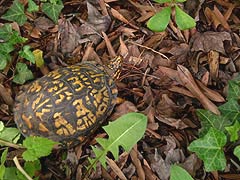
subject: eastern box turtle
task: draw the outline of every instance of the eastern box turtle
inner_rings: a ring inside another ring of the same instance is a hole
[[[36,80],[22,89],[16,97],[14,112],[14,119],[18,127],[24,136],[42,136],[60,142],[66,142],[66,143],[78,140],[81,142],[85,136],[88,136],[97,129],[106,118],[113,110],[116,100],[118,91],[114,82],[114,78],[119,71],[121,61],[121,57],[117,57],[110,61],[109,66],[103,66],[90,62],[88,62],[61,68],[53,71],[42,77]]]

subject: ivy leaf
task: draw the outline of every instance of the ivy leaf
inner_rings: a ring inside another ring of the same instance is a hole
[[[239,161],[240,159],[240,145],[239,145],[234,148],[234,152],[233,152],[236,157],[238,157]]]
[[[35,59],[34,55],[30,49],[31,47],[29,45],[25,45],[23,48],[23,50],[19,51],[19,55],[23,58],[27,59],[28,60],[34,64],[35,64]]]
[[[8,39],[8,43],[14,45],[18,43],[23,43],[27,41],[27,38],[25,38],[19,35],[20,34],[16,31],[12,31],[14,32],[11,34],[9,41]]]
[[[239,135],[238,134],[239,130],[240,132],[240,124],[238,120],[236,120],[234,124],[234,125],[227,127],[224,128],[228,131],[228,132],[230,136],[230,141],[233,142],[237,140],[238,140]]]
[[[170,172],[170,180],[177,180],[181,179],[182,180],[193,180],[193,179],[189,173],[184,169],[181,167],[177,165],[171,165]]]
[[[39,6],[32,0],[28,0],[28,6],[27,11],[30,12],[35,12],[39,11]]]
[[[230,99],[234,99],[238,101],[240,98],[240,74],[238,74],[238,76],[232,80],[230,80],[228,84],[229,84],[227,99],[229,100]]]
[[[219,105],[219,110],[220,110],[223,116],[225,116],[231,120],[231,122],[233,122],[239,119],[240,119],[240,106],[236,100],[234,99],[229,99],[228,102],[220,106]]]
[[[9,24],[5,24],[1,27],[0,28],[0,39],[4,39],[2,40],[7,41],[10,37],[11,32],[12,34],[12,26]]]
[[[14,76],[13,81],[14,82],[18,84],[23,84],[28,80],[30,80],[34,78],[33,74],[32,73],[28,68],[26,64],[18,62],[16,66],[16,69],[18,73]]]
[[[196,112],[198,116],[201,120],[201,123],[202,127],[200,131],[200,137],[201,137],[206,134],[209,130],[211,128],[215,128],[222,131],[225,131],[225,127],[228,126],[230,126],[232,124],[226,116],[223,116],[217,115],[207,110],[202,109],[198,109]]]
[[[223,170],[226,166],[226,161],[225,156],[223,150],[223,146],[227,143],[227,139],[224,133],[221,131],[211,127],[207,134],[203,137],[196,140],[192,142],[188,148],[190,151],[195,152],[198,156],[198,157],[204,161],[204,165],[207,172],[219,170]]]
[[[147,23],[147,27],[153,31],[157,32],[161,32],[165,30],[170,20],[171,11],[171,7],[166,7],[149,19]]]
[[[54,23],[57,23],[59,15],[60,15],[60,13],[64,6],[61,4],[44,3],[43,3],[42,8],[42,10],[48,17],[54,21]]]
[[[176,23],[179,28],[179,29],[184,30],[192,28],[196,26],[196,23],[194,19],[186,13],[180,8],[176,5],[175,6],[176,13],[175,16]]]
[[[17,22],[21,27],[27,20],[27,18],[24,12],[24,5],[19,2],[18,0],[14,0],[13,4],[12,5],[9,9],[2,17],[2,19],[4,19],[9,21],[13,21]]]
[[[95,169],[97,161],[101,161],[100,162],[106,169],[106,156],[108,151],[110,151],[113,155],[115,159],[118,159],[118,154],[119,146],[122,146],[128,153],[134,145],[142,138],[146,129],[147,123],[147,117],[144,115],[140,113],[129,113],[127,114],[122,116],[113,122],[110,122],[108,126],[103,127],[103,128],[107,133],[109,137],[108,139],[98,138],[96,139],[98,143],[102,146],[102,149],[97,148],[93,147],[92,148],[96,156],[96,159],[92,159],[88,158],[91,164],[89,168],[87,169],[91,169],[93,166]]]
[[[0,70],[4,70],[7,65],[7,61],[5,57],[6,56],[4,56],[0,55],[0,59],[1,59],[0,64]],[[2,59],[1,57],[2,56]]]
[[[23,142],[23,146],[27,149],[22,155],[24,160],[27,161],[34,161],[40,158],[40,157],[47,156],[50,154],[52,149],[54,145],[58,144],[58,143],[46,138],[34,136],[29,136],[31,137],[27,137]]]

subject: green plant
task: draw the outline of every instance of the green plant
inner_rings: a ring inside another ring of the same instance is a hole
[[[199,158],[203,160],[206,171],[210,171],[223,170],[226,168],[226,160],[224,152],[224,148],[227,143],[234,147],[234,152],[235,157],[236,155],[240,161],[240,146],[233,143],[240,139],[239,138],[240,124],[239,126],[240,116],[240,107],[239,103],[240,97],[240,74],[234,80],[229,81],[227,98],[227,102],[219,107],[221,115],[216,115],[206,110],[198,110],[197,114],[201,120],[202,124],[202,128],[199,134],[200,138],[194,141],[189,145],[188,149],[196,153]]]
[[[180,30],[184,30],[192,28],[196,26],[195,20],[190,16],[183,11],[177,4],[177,3],[181,3],[187,1],[185,0],[154,0],[155,2],[160,3],[169,3],[169,6],[166,7],[161,10],[161,11],[157,13],[152,17],[151,17],[147,23],[148,28],[152,30],[153,31],[160,32],[165,31],[166,28],[169,23],[171,16],[172,10],[175,10],[175,21],[177,25]]]
[[[170,172],[170,180],[193,180],[193,179],[186,170],[181,167],[177,165],[171,165]]]
[[[38,179],[35,175],[35,172],[40,170],[41,166],[39,158],[46,156],[50,154],[53,147],[57,143],[50,140],[46,138],[38,137],[27,137],[27,138],[23,140],[23,144],[17,144],[20,138],[20,133],[18,129],[16,128],[9,127],[5,127],[2,121],[0,121],[0,146],[4,147],[5,149],[2,153],[1,157],[0,166],[0,180],[9,180],[13,179],[24,180],[27,178],[22,173],[20,165],[16,164],[17,160],[17,157],[14,158],[14,161],[17,167],[6,167],[5,164],[8,151],[8,147],[11,147],[19,149],[25,149],[25,150],[22,155],[22,156],[25,161],[23,167],[24,170],[27,175],[31,177],[31,178]]]
[[[108,139],[101,138],[97,138],[96,140],[101,146],[101,148],[97,147],[92,147],[93,150],[96,156],[94,159],[90,158],[89,157],[90,165],[88,168],[88,173],[92,168],[96,168],[96,163],[99,161],[105,169],[106,167],[106,156],[108,152],[111,152],[113,156],[117,161],[118,157],[119,151],[119,146],[123,147],[128,153],[134,145],[141,139],[145,132],[147,124],[147,117],[144,115],[140,113],[129,113],[127,114],[122,116],[115,121],[114,122],[110,122],[108,126],[103,127],[103,128],[106,132],[108,135]]]
[[[27,20],[27,17],[24,10],[24,5],[18,0],[14,0],[13,4],[12,5],[9,9],[1,18],[10,21],[14,21],[18,23],[21,27]],[[64,6],[61,0],[41,0],[42,4],[42,10],[44,14],[45,14],[56,23],[60,14],[60,13]],[[28,0],[28,6],[27,10],[30,14],[31,13],[39,11],[39,6],[32,0]]]

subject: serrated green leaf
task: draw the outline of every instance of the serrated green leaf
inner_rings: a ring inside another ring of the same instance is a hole
[[[18,129],[16,128],[8,127],[7,129],[6,126],[3,130],[3,131],[0,132],[0,139],[1,139],[5,141],[11,142],[15,142],[17,137],[17,141],[18,139],[19,136],[18,136],[20,133]]]
[[[198,156],[198,157],[204,161],[204,165],[207,172],[219,170],[223,170],[226,166],[226,161],[225,156],[223,150],[223,148],[227,141],[227,139],[224,133],[214,128],[210,128],[210,129],[207,134],[203,137],[196,140],[192,142],[188,148],[190,151],[195,152]]]
[[[36,172],[41,170],[41,164],[39,158],[38,160],[32,161],[26,161],[24,164],[24,169],[27,173],[27,174],[33,178],[34,176],[35,178],[35,174]]]
[[[233,152],[236,157],[238,157],[239,161],[240,159],[240,144],[238,147],[237,145],[234,149],[234,152]]]
[[[177,165],[171,165],[170,172],[170,180],[193,180],[193,179],[189,173],[184,169],[181,167]]]
[[[58,143],[46,138],[33,136],[29,136],[31,137],[27,137],[23,142],[23,146],[27,149],[22,155],[24,160],[27,161],[34,161],[40,158],[41,157],[48,156],[51,152],[52,149],[55,144],[59,144]]]
[[[200,137],[201,137],[207,133],[211,127],[215,128],[224,132],[226,126],[230,126],[232,123],[227,117],[223,116],[217,115],[207,110],[202,109],[198,109],[196,112],[196,113],[201,120],[201,123],[202,127],[200,131]]]
[[[63,5],[55,4],[47,3],[43,3],[42,7],[42,11],[51,19],[55,22],[53,23],[57,23],[59,15],[60,15],[61,11],[62,10],[64,6]]]
[[[30,49],[31,47],[29,45],[25,45],[23,48],[23,50],[19,51],[19,55],[23,58],[27,59],[28,60],[34,64],[35,64],[35,59],[34,55]]]
[[[239,136],[238,133],[240,130],[240,124],[238,120],[236,120],[236,123],[235,121],[234,125],[227,127],[224,128],[228,131],[228,132],[230,136],[230,141],[233,142],[237,140],[238,140]]]
[[[180,8],[176,5],[175,6],[175,11],[176,9],[175,17],[176,23],[178,27],[180,30],[184,30],[192,28],[196,26],[196,23],[194,19],[186,13]]]
[[[13,4],[12,5],[9,9],[2,17],[2,19],[4,19],[9,21],[13,21],[17,22],[21,27],[27,20],[27,18],[24,12],[24,5],[19,2],[18,0],[14,0]]]
[[[9,24],[5,24],[1,27],[0,28],[0,39],[1,39],[5,41],[7,41],[9,39],[12,32],[12,26]]]
[[[147,27],[153,31],[157,32],[161,32],[165,30],[170,20],[171,11],[171,7],[166,7],[149,19],[147,23]]]
[[[28,6],[27,11],[30,12],[35,12],[39,11],[39,6],[32,0],[28,0]]]
[[[238,74],[238,76],[234,78],[235,79],[229,81],[228,85],[229,85],[228,89],[228,93],[227,98],[228,100],[233,99],[237,100],[237,102],[240,98],[240,74]]]
[[[26,64],[18,62],[16,66],[17,74],[14,76],[13,81],[14,82],[18,84],[23,84],[28,80],[30,80],[34,78],[33,74],[32,73],[28,68]]]
[[[103,127],[104,131],[105,130],[109,137],[108,139],[96,138],[97,142],[102,146],[102,149],[97,148],[93,147],[93,150],[96,156],[96,158],[93,162],[91,159],[91,166],[88,168],[90,169],[95,166],[97,161],[101,161],[99,162],[104,166],[102,167],[106,167],[106,156],[108,151],[112,153],[115,159],[118,159],[118,154],[119,146],[123,147],[128,153],[134,145],[142,138],[146,129],[147,121],[147,117],[144,115],[140,113],[129,113],[127,114],[122,116],[115,121],[114,122],[110,122],[108,126]]]

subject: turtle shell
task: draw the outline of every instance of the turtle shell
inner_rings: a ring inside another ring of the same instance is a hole
[[[82,141],[84,137],[88,136],[97,129],[106,118],[113,111],[117,96],[117,89],[113,79],[105,72],[103,67],[90,63],[81,63],[83,64],[65,67],[55,70],[40,78],[28,85],[24,87],[16,97],[14,112],[14,120],[24,136],[42,136],[60,142],[71,142],[77,140]]]

